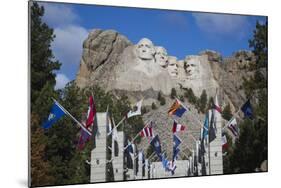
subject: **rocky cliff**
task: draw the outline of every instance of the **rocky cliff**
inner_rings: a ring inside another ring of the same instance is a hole
[[[144,106],[151,106],[153,101],[158,108],[143,115],[144,121],[151,119],[155,120],[157,125],[156,130],[162,138],[170,138],[166,140],[172,140],[171,127],[172,123],[172,119],[167,116],[167,110],[173,102],[169,96],[173,87],[176,89],[179,96],[184,94],[185,89],[191,88],[196,96],[199,97],[204,89],[209,97],[214,96],[217,92],[219,96],[219,101],[222,107],[230,103],[233,113],[241,106],[246,99],[245,94],[242,88],[243,79],[252,75],[248,68],[255,60],[254,56],[251,52],[245,51],[239,51],[235,53],[230,57],[224,58],[217,52],[209,50],[204,51],[196,55],[188,55],[182,60],[178,60],[176,56],[169,55],[165,48],[160,46],[156,46],[152,41],[146,38],[141,39],[137,44],[133,44],[127,38],[116,31],[110,30],[101,30],[97,29],[90,32],[87,39],[83,42],[83,52],[80,64],[80,68],[76,80],[77,85],[82,88],[93,85],[98,85],[115,95],[126,94],[133,103],[144,97]],[[199,113],[195,107],[186,100],[184,104],[189,107],[191,111],[182,118],[181,122],[188,125],[191,134],[198,138],[201,127],[197,125],[204,120],[204,115]],[[157,98],[160,91],[166,99],[166,104],[161,106]],[[191,143],[192,136],[184,135],[182,137],[187,143]],[[171,148],[172,141],[166,142],[167,148]],[[142,146],[148,143],[142,142]],[[192,148],[194,146],[188,145]]]

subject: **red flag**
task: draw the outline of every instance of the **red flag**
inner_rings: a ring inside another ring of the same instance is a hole
[[[172,129],[173,133],[183,131],[185,130],[185,126],[181,124],[177,123],[174,119],[173,128]]]
[[[140,132],[140,136],[143,137],[153,137],[154,136],[152,127],[147,127],[143,128],[144,129]]]
[[[154,137],[153,128],[153,122],[151,121],[147,124],[146,125],[142,130],[140,133],[140,136],[143,137],[147,137],[151,138],[149,137]]]
[[[218,102],[218,98],[216,94],[214,104],[214,108],[217,112],[222,113],[222,111],[220,107]]]
[[[87,118],[85,126],[85,128],[91,132],[90,130],[90,126],[93,124],[96,113],[96,108],[94,103],[93,96],[90,96],[89,101],[89,105],[87,113]],[[82,150],[87,142],[90,140],[90,135],[83,129],[81,129],[80,132],[80,134],[77,146],[79,150]]]
[[[85,129],[81,129],[80,132],[79,141],[78,139],[77,147],[80,151],[81,150],[85,147],[86,141],[87,143],[90,139],[90,135],[85,131],[83,130]]]
[[[90,96],[89,101],[89,105],[87,114],[86,127],[87,128],[88,128],[93,124],[96,112],[96,108],[94,103],[93,96]]]

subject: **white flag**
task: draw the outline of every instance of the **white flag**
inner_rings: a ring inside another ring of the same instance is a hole
[[[133,107],[134,109],[129,111],[127,114],[127,118],[129,118],[137,115],[141,115],[141,109],[143,100],[139,100],[141,101],[137,102],[135,106]]]
[[[239,135],[239,130],[237,122],[235,117],[233,117],[227,124],[228,129],[230,130],[235,137],[238,137]]]

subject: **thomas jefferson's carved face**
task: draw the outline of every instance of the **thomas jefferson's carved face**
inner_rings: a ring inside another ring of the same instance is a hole
[[[168,63],[168,58],[166,49],[162,47],[157,47],[155,48],[156,54],[155,53],[156,64],[157,62],[160,66],[165,67]]]
[[[168,59],[168,71],[171,77],[177,77],[178,73],[177,60],[177,58],[173,56],[170,56]]]
[[[136,52],[138,57],[143,60],[150,60],[154,58],[155,51],[153,43],[148,39],[146,38],[144,38],[140,40],[136,46]]]

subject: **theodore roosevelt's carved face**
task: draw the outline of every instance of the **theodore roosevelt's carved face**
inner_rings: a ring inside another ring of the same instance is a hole
[[[168,63],[168,58],[166,49],[162,47],[155,47],[155,52],[156,50],[155,57],[156,63],[163,67],[166,67]]]
[[[153,43],[148,39],[146,38],[144,38],[140,40],[136,46],[136,51],[138,58],[142,59],[143,60],[150,60],[154,58],[155,51]]]
[[[177,58],[173,56],[170,56],[168,59],[168,71],[171,77],[177,77],[178,73],[177,60]]]

